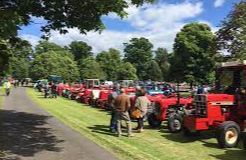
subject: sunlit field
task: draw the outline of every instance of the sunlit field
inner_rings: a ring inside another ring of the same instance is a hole
[[[29,96],[42,108],[58,119],[62,122],[106,149],[121,159],[158,160],[158,159],[167,160],[240,160],[244,160],[246,156],[246,152],[240,148],[234,149],[220,149],[218,146],[215,138],[213,138],[213,133],[203,133],[199,136],[195,137],[184,137],[183,133],[174,134],[168,133],[168,132],[164,125],[161,129],[149,129],[147,122],[143,133],[134,133],[134,137],[129,137],[123,136],[119,138],[109,132],[108,126],[109,126],[110,115],[108,112],[95,108],[90,107],[77,102],[62,98],[54,99],[44,99],[40,92],[36,92],[32,89],[27,90]],[[135,127],[135,123],[133,127]]]

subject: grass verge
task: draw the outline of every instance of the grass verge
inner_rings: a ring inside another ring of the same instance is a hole
[[[1,86],[0,89],[0,123],[2,123],[1,118],[1,111],[3,106],[4,92],[3,88]],[[0,158],[3,157],[4,157],[4,153],[0,151]]]
[[[1,109],[3,104],[4,92],[2,87],[0,87],[0,109]]]
[[[216,141],[213,137],[213,133],[203,133],[198,137],[184,137],[181,133],[175,134],[171,134],[164,128],[159,130],[147,129],[142,133],[135,133],[133,137],[130,138],[123,136],[119,138],[110,133],[108,130],[110,116],[107,112],[92,108],[76,102],[61,98],[55,99],[44,99],[41,94],[31,89],[27,89],[29,97],[37,103],[41,107],[64,123],[106,149],[121,159],[134,160],[173,160],[185,160],[189,159],[196,160],[244,160],[246,156],[246,152],[244,150],[236,148],[232,149],[219,149]]]

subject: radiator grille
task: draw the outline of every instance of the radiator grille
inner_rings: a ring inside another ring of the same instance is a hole
[[[196,111],[196,115],[202,116],[206,116],[207,114],[207,96],[203,94],[197,94],[199,95],[195,95],[194,98],[193,104],[195,107]]]

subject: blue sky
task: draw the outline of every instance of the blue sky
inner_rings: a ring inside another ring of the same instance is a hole
[[[102,18],[107,28],[100,34],[96,32],[90,32],[86,35],[81,35],[76,28],[72,29],[69,29],[69,33],[65,35],[61,35],[57,32],[53,31],[51,33],[50,41],[51,41],[60,45],[68,45],[71,41],[78,40],[84,41],[93,47],[93,51],[97,53],[103,50],[106,50],[112,47],[122,50],[124,42],[128,42],[132,37],[146,37],[154,44],[155,48],[160,47],[166,48],[170,51],[172,51],[172,46],[176,33],[187,23],[196,21],[197,22],[207,23],[212,29],[213,31],[217,31],[221,22],[231,10],[234,4],[239,2],[241,0],[160,0],[153,4],[145,4],[144,6],[137,8],[134,5],[125,10],[129,13],[129,16],[122,20],[114,14],[111,14]],[[20,36],[29,41],[34,45],[36,45],[41,36],[40,27],[46,22],[39,18],[35,18],[33,23],[30,25],[25,27],[19,32]]]

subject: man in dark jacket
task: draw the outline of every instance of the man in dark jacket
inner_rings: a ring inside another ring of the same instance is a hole
[[[118,136],[121,136],[122,133],[121,128],[121,122],[122,120],[126,122],[127,127],[128,131],[128,137],[132,136],[131,130],[131,122],[129,114],[130,104],[130,99],[126,94],[124,89],[122,89],[120,90],[121,94],[120,95],[116,97],[114,104],[116,113],[117,121],[117,130]]]
[[[53,82],[51,82],[50,89],[51,87],[52,98],[57,98],[57,85]]]
[[[119,94],[119,89],[116,84],[113,89],[113,92],[109,95],[108,100],[108,101],[111,111],[110,127],[110,131],[113,133],[115,133],[117,130],[117,121],[116,112],[114,104],[116,98]]]

